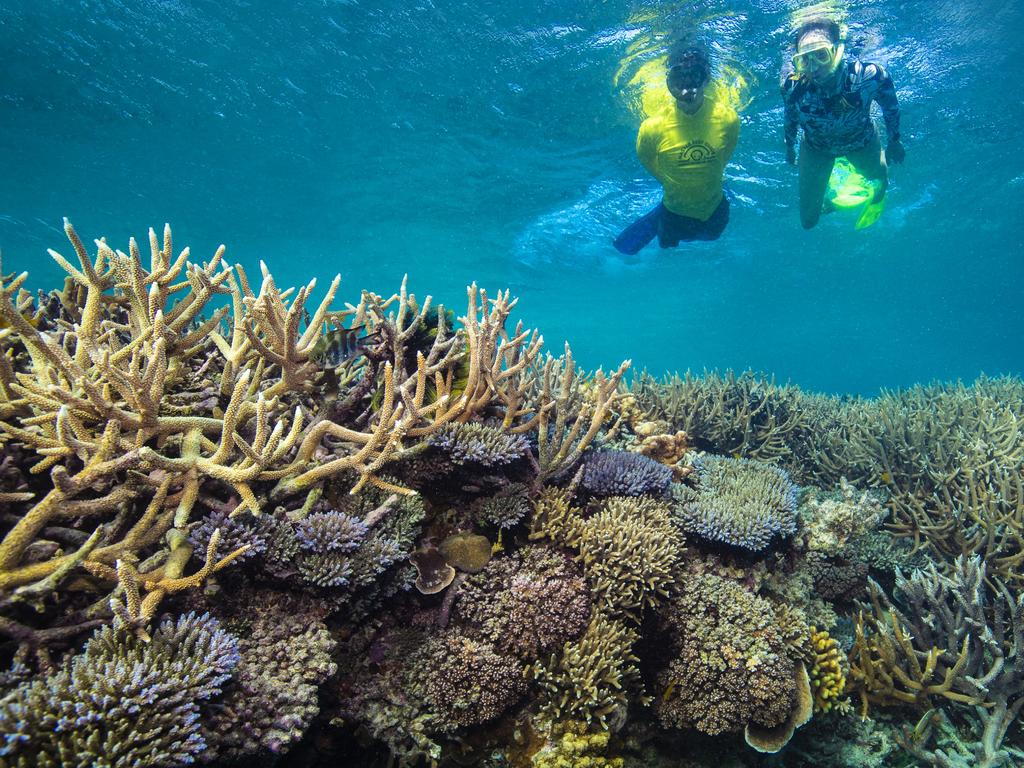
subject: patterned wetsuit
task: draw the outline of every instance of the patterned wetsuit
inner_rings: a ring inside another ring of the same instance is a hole
[[[827,90],[804,76],[792,73],[783,81],[782,90],[785,107],[785,141],[792,146],[796,142],[798,126],[803,128],[805,141],[816,150],[838,156],[867,146],[875,138],[875,128],[870,116],[871,102],[876,101],[881,107],[889,142],[899,138],[900,111],[893,82],[882,66],[853,60],[841,62],[837,88],[833,86]]]

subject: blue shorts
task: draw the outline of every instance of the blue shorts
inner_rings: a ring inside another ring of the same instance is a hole
[[[658,225],[659,245],[663,248],[676,247],[680,242],[695,241],[711,241],[719,238],[729,221],[729,204],[727,196],[723,194],[722,200],[707,221],[675,214],[662,205]]]

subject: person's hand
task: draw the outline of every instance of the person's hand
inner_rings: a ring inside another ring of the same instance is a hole
[[[901,164],[905,158],[905,150],[901,142],[898,140],[888,142],[885,152],[885,156],[887,163]]]
[[[797,165],[797,159],[795,145],[787,144],[786,147],[786,162],[791,165]]]

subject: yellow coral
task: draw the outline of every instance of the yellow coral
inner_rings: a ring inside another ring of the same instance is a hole
[[[830,711],[833,707],[843,703],[840,699],[844,692],[847,680],[843,671],[839,647],[835,639],[831,638],[827,630],[819,630],[811,626],[811,643],[815,657],[810,673],[814,697],[814,709],[816,713]]]
[[[532,759],[533,768],[621,768],[624,762],[621,757],[608,757],[603,754],[607,751],[610,735],[608,731],[588,732],[584,723],[577,721],[569,721],[560,727],[561,735],[538,752]]]

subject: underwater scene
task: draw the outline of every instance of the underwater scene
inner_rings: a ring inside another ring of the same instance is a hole
[[[0,716],[0,768],[195,766],[310,768],[1024,768],[1024,138],[1024,6],[1011,0],[648,1],[270,0],[8,0],[0,5]]]

